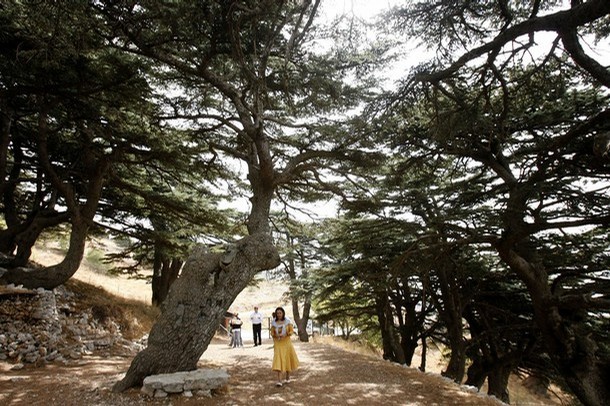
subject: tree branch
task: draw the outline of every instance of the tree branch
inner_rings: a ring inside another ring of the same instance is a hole
[[[496,36],[493,40],[478,47],[466,53],[447,68],[433,73],[424,73],[416,75],[416,81],[436,82],[448,78],[469,62],[489,52],[499,49],[508,43],[523,35],[530,34],[539,31],[553,31],[561,33],[567,30],[574,30],[578,27],[601,18],[610,13],[610,1],[606,0],[590,0],[571,9],[540,17],[533,17],[507,29]]]

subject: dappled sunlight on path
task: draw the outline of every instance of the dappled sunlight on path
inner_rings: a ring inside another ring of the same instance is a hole
[[[12,371],[9,364],[0,363],[0,405],[39,405],[60,404],[64,406],[97,405],[101,406],[134,405],[308,405],[400,405],[413,406],[476,405],[497,406],[502,404],[494,399],[468,391],[437,375],[422,373],[415,369],[402,367],[374,357],[350,352],[326,344],[293,342],[302,366],[292,377],[292,382],[281,387],[275,387],[276,375],[271,369],[273,350],[271,339],[264,340],[262,346],[252,347],[252,341],[246,341],[244,348],[228,348],[228,341],[215,339],[201,358],[200,367],[225,368],[231,376],[228,387],[211,399],[174,395],[166,399],[152,399],[144,397],[136,387],[122,394],[112,393],[110,389],[115,382],[122,377],[132,360],[132,356],[87,356],[69,365],[51,363],[39,368],[28,368],[18,371]]]
[[[247,346],[243,348],[232,349],[223,343],[213,343],[203,356],[201,361],[203,365],[226,367],[231,375],[228,393],[213,399],[213,404],[243,404],[334,405],[340,404],[361,405],[393,404],[398,405],[500,405],[497,400],[468,391],[449,381],[434,375],[422,373],[415,369],[402,367],[373,357],[349,352],[338,348],[320,344],[294,342],[302,367],[294,374],[292,382],[279,388],[275,386],[276,376],[271,370],[273,348],[269,339],[259,347]]]

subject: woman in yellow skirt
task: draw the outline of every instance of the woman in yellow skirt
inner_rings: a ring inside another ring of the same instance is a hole
[[[274,353],[272,369],[277,372],[278,381],[275,386],[282,386],[283,384],[281,379],[282,373],[285,373],[285,379],[284,384],[290,383],[290,373],[298,368],[299,362],[291,340],[291,336],[293,332],[293,327],[289,319],[286,318],[284,308],[278,307],[274,313],[273,321],[271,327],[271,332],[274,342]]]

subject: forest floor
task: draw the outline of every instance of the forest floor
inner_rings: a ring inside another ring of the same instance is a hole
[[[282,387],[275,387],[276,377],[270,368],[273,355],[272,341],[263,333],[263,346],[252,347],[250,324],[246,314],[257,304],[265,314],[277,304],[287,305],[282,295],[286,289],[276,282],[262,281],[258,286],[248,287],[240,294],[231,308],[244,316],[244,348],[230,349],[226,337],[216,337],[200,359],[200,368],[225,368],[230,375],[229,384],[211,398],[189,397],[175,394],[163,399],[146,398],[137,388],[118,394],[111,391],[112,385],[123,376],[135,354],[115,346],[103,353],[96,352],[68,365],[53,362],[37,366],[30,364],[19,370],[12,370],[9,362],[0,361],[0,405],[60,405],[65,406],[98,405],[319,405],[502,405],[498,400],[443,378],[437,373],[423,373],[415,368],[407,368],[383,360],[377,355],[363,351],[337,347],[337,341],[302,343],[293,341],[302,366],[292,377],[294,381]],[[74,278],[103,288],[113,295],[150,302],[150,286],[142,280],[127,280],[107,277],[89,268],[85,262]],[[511,404],[516,405],[562,405],[557,398],[540,399],[512,392]],[[44,258],[37,254],[41,264],[53,259],[47,251]],[[433,372],[440,370],[430,363]]]
[[[30,366],[13,372],[6,363],[0,363],[0,403],[4,405],[153,405],[312,405],[388,405],[481,405],[494,406],[503,404],[495,399],[470,391],[434,374],[425,374],[413,368],[406,368],[366,355],[358,354],[325,344],[293,342],[302,365],[292,377],[293,381],[281,387],[275,387],[276,376],[270,369],[273,352],[272,342],[267,338],[259,348],[247,343],[243,348],[230,349],[227,341],[216,339],[204,354],[200,362],[201,368],[225,368],[230,374],[229,385],[211,398],[188,398],[181,395],[173,395],[164,399],[147,399],[136,388],[117,395],[111,391],[112,384],[123,376],[128,367],[132,357],[121,353],[98,356],[86,356],[74,366],[49,364],[39,367]]]

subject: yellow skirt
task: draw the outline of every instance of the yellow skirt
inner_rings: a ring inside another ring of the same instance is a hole
[[[289,372],[296,370],[299,365],[299,361],[290,338],[285,338],[281,340],[274,340],[274,354],[272,366],[272,371]]]

